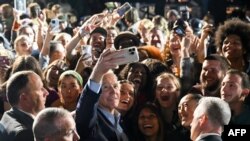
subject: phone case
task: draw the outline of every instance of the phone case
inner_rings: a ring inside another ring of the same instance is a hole
[[[52,30],[50,30],[54,33],[59,33],[60,31],[59,24],[60,26],[59,19],[54,18],[56,19],[51,19],[50,25]]]
[[[127,2],[126,3],[122,5],[122,6],[117,9],[117,13],[120,14],[118,15],[122,17],[124,14],[130,10],[131,10],[132,6]]]
[[[124,57],[126,58],[124,59],[122,60],[124,61],[117,62],[117,65],[121,65],[128,64],[134,62],[138,62],[139,60],[139,56],[138,51],[136,47],[128,47],[130,48],[126,48],[119,50],[116,51],[119,52],[119,56]]]
[[[27,3],[26,0],[14,0],[14,8],[17,10],[22,13],[26,13],[27,9],[26,11],[26,7]]]

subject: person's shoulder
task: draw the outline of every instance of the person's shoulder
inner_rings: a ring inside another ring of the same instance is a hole
[[[21,130],[19,130],[19,133],[18,131],[14,137],[14,140],[12,141],[25,141],[23,140],[28,141],[34,141],[34,137],[32,131],[32,129],[26,129],[28,128]]]
[[[237,116],[236,117],[232,117],[232,122],[233,124],[244,125],[249,125],[250,123],[250,109],[248,105],[245,105],[243,111]]]
[[[202,86],[200,84],[196,84],[192,86],[189,91],[190,93],[194,93],[201,94],[202,92]]]
[[[4,128],[8,128],[11,127],[19,129],[19,126],[21,126],[21,124],[18,119],[18,117],[13,110],[8,110],[10,111],[6,111],[3,115],[1,119],[1,123],[6,127]]]
[[[33,120],[33,118],[29,115],[26,113],[22,111],[17,109],[18,108],[11,108],[11,109],[5,112],[2,117],[1,122],[1,123],[8,126],[9,128],[21,126],[28,127],[32,126]],[[4,127],[8,128],[6,126]]]
[[[5,123],[3,122],[4,120],[8,121],[15,118],[15,111],[14,113],[13,109],[11,109],[9,110],[4,112],[3,117],[2,115],[1,122]]]
[[[51,107],[63,107],[63,104],[60,99],[58,99],[54,101],[51,105]]]
[[[221,136],[215,135],[209,135],[205,137],[197,141],[222,141],[222,140]]]
[[[27,130],[29,130],[29,132],[32,132],[31,129],[28,129],[27,126],[26,126],[20,122],[16,119],[12,117],[4,115],[2,118],[1,123],[5,128],[4,130],[8,133],[8,137],[12,138],[13,136],[13,138],[20,134],[26,133]]]

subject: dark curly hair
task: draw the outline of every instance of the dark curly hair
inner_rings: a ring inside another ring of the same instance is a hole
[[[147,97],[149,101],[154,99],[152,98],[154,97],[151,92],[152,92],[152,87],[153,83],[152,76],[148,67],[144,64],[140,62],[135,62],[133,63],[127,64],[120,73],[119,75],[121,79],[127,79],[128,75],[129,72],[131,68],[134,68],[138,66],[142,66],[146,72],[147,81],[145,83],[145,87],[144,85],[141,91],[143,91],[144,94],[145,92],[145,95],[149,96]]]
[[[234,34],[239,36],[241,40],[243,49],[244,50],[247,52],[249,52],[249,50],[248,48],[250,44],[250,25],[247,23],[243,21],[238,18],[233,18],[224,22],[224,24],[219,26],[216,32],[215,37],[215,43],[217,47],[217,51],[220,52],[222,52],[222,48],[223,42],[228,35],[230,35]]]

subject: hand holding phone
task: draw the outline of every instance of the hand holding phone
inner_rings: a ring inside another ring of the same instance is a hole
[[[128,47],[130,48],[126,48],[114,51],[114,52],[111,53],[114,54],[115,58],[122,58],[120,59],[116,62],[117,65],[121,65],[128,64],[134,62],[138,62],[139,60],[139,56],[138,52],[137,47]]]
[[[132,9],[132,6],[127,2],[125,3],[117,9],[117,12],[121,18],[126,12],[127,12]]]
[[[55,33],[59,33],[60,31],[60,20],[56,18],[53,19],[52,18],[50,22],[51,30],[54,34]]]
[[[26,11],[26,4],[27,6],[26,0],[14,0],[14,8],[20,12],[23,13],[27,12]]]
[[[183,28],[179,27],[178,27],[174,29],[174,31],[178,36],[183,37],[186,35],[185,30]]]

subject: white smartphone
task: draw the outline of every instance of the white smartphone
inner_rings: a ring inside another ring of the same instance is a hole
[[[54,34],[55,33],[59,33],[60,31],[60,20],[56,18],[53,19],[52,18],[50,22],[51,30]]]
[[[119,56],[125,59],[120,60],[122,61],[117,62],[117,65],[121,65],[128,64],[134,62],[138,62],[139,60],[139,56],[138,52],[137,47],[128,47],[130,48],[126,48],[114,51],[115,52],[119,54],[118,56]]]
[[[26,0],[14,0],[14,8],[17,10],[22,13],[26,13],[26,4],[27,6]]]

